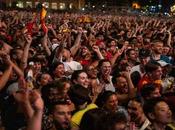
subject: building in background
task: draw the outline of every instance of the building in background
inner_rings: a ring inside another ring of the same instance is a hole
[[[93,6],[97,6],[101,7],[103,5],[107,6],[105,7],[114,6],[127,6],[131,5],[131,0],[86,0],[85,3],[86,1],[86,5],[91,6],[89,5]]]
[[[11,7],[26,8],[28,7],[35,8],[38,3],[40,2],[45,4],[45,6],[51,9],[60,10],[77,9],[81,9],[83,8],[85,4],[85,0],[6,0],[2,2],[6,4],[6,7]]]
[[[175,3],[175,0],[132,0],[132,5],[135,5],[131,7],[134,7],[132,8],[138,9],[140,9],[136,7],[138,7],[141,6],[140,7],[142,10],[147,11],[153,13],[169,13],[171,8]],[[136,5],[140,5],[139,6],[138,6]]]

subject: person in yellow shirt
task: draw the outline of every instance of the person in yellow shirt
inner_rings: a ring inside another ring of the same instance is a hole
[[[73,128],[78,128],[80,124],[82,118],[85,112],[92,109],[96,108],[98,107],[94,104],[93,104],[89,95],[90,95],[90,91],[86,88],[80,85],[73,85],[75,86],[71,87],[68,93],[71,100],[74,103],[75,107],[75,111],[71,119],[71,123]]]

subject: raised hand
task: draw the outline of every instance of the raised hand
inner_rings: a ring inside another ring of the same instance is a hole
[[[103,88],[102,84],[97,84],[93,87],[92,88],[92,93],[95,95],[93,96],[97,96],[102,92]]]
[[[40,93],[35,90],[33,90],[30,95],[32,97],[30,99],[33,104],[33,106],[34,110],[38,111],[42,111],[44,107],[44,103],[42,99],[40,94],[38,94]]]
[[[82,27],[78,27],[78,29],[77,29],[79,34],[82,34],[83,32],[83,31]]]
[[[19,89],[18,91],[13,93],[13,95],[16,101],[21,104],[29,103],[29,91],[27,89],[25,80],[22,76],[18,81],[18,85]]]
[[[98,46],[95,45],[92,47],[93,51],[98,52],[100,52],[100,50]]]
[[[24,36],[27,43],[30,44],[32,43],[32,39],[31,35],[27,34],[24,35]]]
[[[129,71],[124,71],[119,73],[126,78],[129,78],[130,76],[130,75]]]

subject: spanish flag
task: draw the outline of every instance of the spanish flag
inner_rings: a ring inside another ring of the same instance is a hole
[[[45,7],[42,6],[41,12],[40,15],[40,20],[44,20],[46,16],[47,12],[45,8]]]
[[[41,27],[43,30],[45,34],[47,32],[47,28],[45,24],[45,19],[47,12],[44,6],[43,5],[40,13],[40,17]]]

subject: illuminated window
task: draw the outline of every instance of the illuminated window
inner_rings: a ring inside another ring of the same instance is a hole
[[[12,5],[11,1],[9,4],[9,7],[13,6]]]
[[[17,7],[22,8],[24,7],[23,2],[19,1],[16,5]]]
[[[73,4],[71,2],[69,5],[70,10],[71,9],[73,8]]]
[[[51,6],[52,9],[57,9],[57,3],[52,3]]]
[[[59,3],[59,9],[64,10],[65,8],[65,3]]]
[[[26,3],[26,7],[29,7],[27,6],[32,7],[32,2],[27,1]]]
[[[132,3],[132,7],[135,9],[140,9],[141,8],[139,4],[137,3]]]

